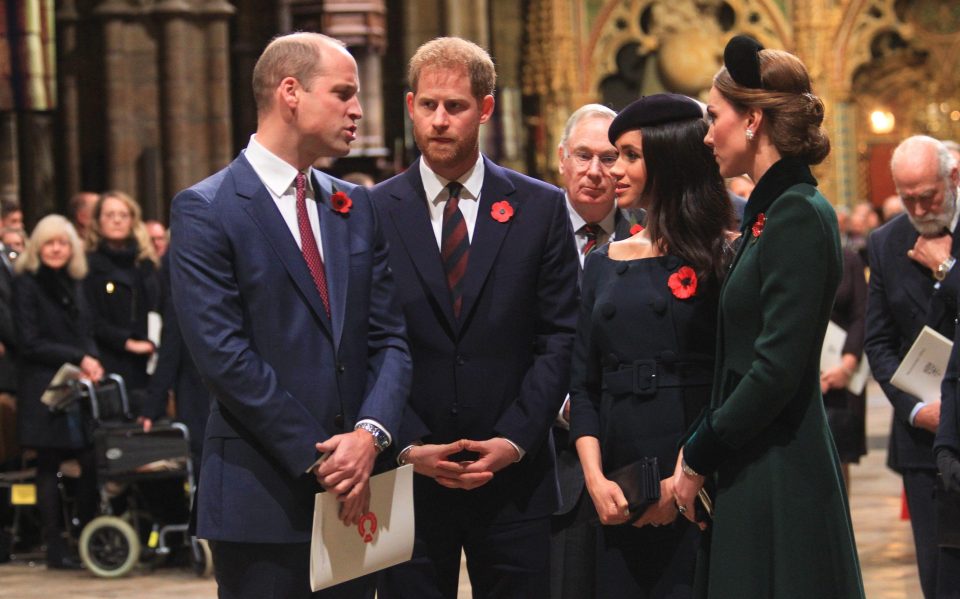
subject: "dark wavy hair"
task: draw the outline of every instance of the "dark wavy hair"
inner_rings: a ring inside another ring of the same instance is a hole
[[[642,194],[647,205],[646,227],[651,241],[666,252],[679,257],[692,266],[699,276],[718,282],[723,278],[729,258],[725,247],[729,230],[733,228],[734,218],[732,206],[717,164],[710,149],[703,142],[708,126],[704,120],[696,119],[674,122],[641,128],[642,148],[647,177]]]

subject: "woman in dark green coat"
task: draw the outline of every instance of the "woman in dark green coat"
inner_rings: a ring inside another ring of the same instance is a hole
[[[711,599],[770,598],[863,598],[862,582],[838,457],[826,422],[819,382],[819,354],[842,269],[836,216],[818,189],[808,165],[820,163],[829,152],[829,142],[822,128],[823,102],[812,94],[807,70],[797,58],[783,51],[765,50],[752,39],[740,35],[729,42],[724,55],[725,66],[715,77],[708,108],[710,127],[705,139],[726,178],[747,172],[757,184],[742,219],[742,243],[721,291],[715,376],[711,404],[691,430],[683,446],[674,477],[674,491],[679,511],[692,520],[699,491],[707,476],[715,478],[714,517],[698,560],[696,587],[700,595]]]

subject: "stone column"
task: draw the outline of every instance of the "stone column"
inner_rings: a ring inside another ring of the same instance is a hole
[[[79,17],[75,0],[62,0],[56,13],[57,23],[57,40],[59,59],[58,80],[58,89],[60,124],[60,134],[57,150],[60,156],[58,174],[58,185],[64,198],[68,198],[74,193],[80,191],[81,183],[80,175],[81,151],[79,125],[80,117],[77,73],[77,25]]]
[[[208,108],[208,127],[209,151],[205,167],[210,174],[228,165],[234,156],[232,134],[229,43],[229,21],[236,9],[224,0],[209,0],[202,8],[206,21],[206,72]]]
[[[161,115],[161,161],[163,172],[160,183],[161,193],[151,211],[155,217],[166,218],[165,199],[195,182],[192,170],[196,160],[198,128],[193,114],[199,107],[192,100],[194,91],[191,87],[190,66],[191,58],[203,53],[203,44],[191,30],[190,23],[192,8],[185,0],[163,0],[154,7],[162,37],[160,45],[160,94],[163,111]]]
[[[106,155],[107,187],[135,193],[138,188],[136,173],[139,145],[135,137],[136,133],[131,121],[136,94],[126,73],[127,60],[125,38],[126,20],[134,18],[136,12],[130,5],[120,0],[106,0],[94,12],[102,19],[105,56],[104,65],[105,92],[104,96],[107,138],[106,143]]]

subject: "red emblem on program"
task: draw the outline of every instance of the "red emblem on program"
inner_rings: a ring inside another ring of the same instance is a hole
[[[358,531],[365,544],[373,541],[377,528],[377,520],[376,515],[372,512],[368,512],[362,516],[358,524]]]

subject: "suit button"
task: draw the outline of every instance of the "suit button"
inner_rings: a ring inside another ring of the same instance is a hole
[[[338,429],[342,429],[344,424],[344,419],[342,414],[337,414],[334,419],[334,423],[336,428]]]
[[[458,414],[458,408],[456,404],[453,404],[455,405],[451,408],[450,413],[454,415]]]
[[[463,366],[466,362],[466,361],[465,357],[461,355],[457,355],[456,358],[456,364],[459,366]]]
[[[338,363],[336,368],[337,372],[341,374],[345,372],[345,366],[342,364],[340,364]]]

